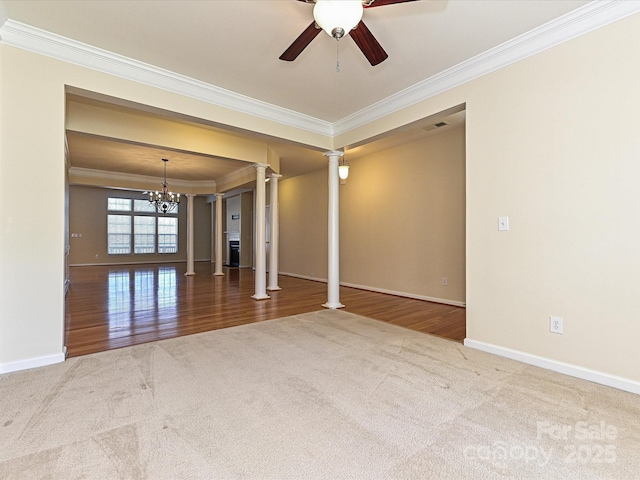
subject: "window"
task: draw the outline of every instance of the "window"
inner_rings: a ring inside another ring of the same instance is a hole
[[[155,253],[156,223],[156,218],[152,216],[134,216],[134,253],[136,254]]]
[[[134,202],[134,212],[156,213],[156,210],[154,206],[147,200],[141,200],[135,199]]]
[[[153,206],[146,200],[109,197],[107,204],[108,211],[117,213],[107,213],[108,254],[131,254],[133,249],[133,254],[178,253],[178,226],[177,209],[166,216],[162,214],[158,214]]]
[[[111,198],[111,196],[108,200],[108,211],[124,211],[128,212],[131,211],[131,199],[115,198]]]
[[[158,217],[158,253],[177,253],[178,245],[178,219],[174,217]]]
[[[127,215],[110,215],[108,217],[108,227],[107,231],[108,237],[108,254],[131,254],[131,216]]]

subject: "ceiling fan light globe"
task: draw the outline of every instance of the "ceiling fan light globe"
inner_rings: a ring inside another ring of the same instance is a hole
[[[362,18],[363,12],[363,6],[361,0],[317,0],[314,7],[313,13],[316,23],[328,34],[333,37],[334,30],[338,32],[342,29],[342,35],[346,34],[356,27]]]

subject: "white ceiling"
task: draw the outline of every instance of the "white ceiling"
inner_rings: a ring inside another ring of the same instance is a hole
[[[589,3],[584,0],[425,0],[366,9],[363,20],[390,56],[386,61],[375,67],[371,66],[349,37],[339,41],[340,73],[336,72],[336,41],[324,33],[319,34],[294,62],[283,62],[277,58],[311,22],[313,5],[293,0],[164,0],[160,1],[104,0],[0,0],[6,18],[158,67],[249,97],[326,122],[334,123],[525,33]],[[280,143],[276,150],[301,158],[301,147]],[[425,133],[422,125],[417,125],[413,132],[403,132],[404,139]],[[71,143],[72,163],[83,156],[79,147],[75,153]],[[323,157],[316,151],[306,152],[310,159]],[[287,177],[287,162],[285,157],[281,172]],[[296,175],[303,170],[298,159]],[[392,145],[394,141],[387,139],[385,145]],[[162,152],[145,152],[146,156]]]

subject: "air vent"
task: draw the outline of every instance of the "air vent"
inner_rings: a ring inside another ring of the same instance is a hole
[[[448,125],[449,124],[443,121],[433,124],[429,125],[426,127],[424,127],[424,130],[427,131],[431,131]]]

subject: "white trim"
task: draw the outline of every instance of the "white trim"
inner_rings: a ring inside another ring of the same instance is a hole
[[[70,182],[72,184],[77,183],[78,178],[94,178],[104,180],[109,180],[118,182],[125,181],[136,181],[142,183],[147,183],[162,184],[163,178],[159,177],[153,177],[144,175],[91,169],[79,167],[71,167],[69,170],[69,177],[75,177],[74,181]],[[203,188],[215,190],[217,188],[215,180],[195,180],[193,181],[167,178],[167,183],[176,188]]]
[[[571,12],[414,85],[366,108],[332,123],[255,99],[197,80],[70,39],[9,19],[0,28],[0,42],[74,64],[162,89],[226,108],[314,133],[334,137],[354,129],[506,66],[631,15],[640,12],[640,0],[597,0],[576,9]]]
[[[69,267],[101,266],[119,266],[126,265],[161,264],[182,263],[186,263],[186,259],[181,260],[169,260],[147,261],[127,261],[108,263],[90,263],[70,264]],[[174,254],[155,254],[158,255],[176,255]]]
[[[379,293],[387,294],[401,297],[414,299],[455,306],[466,308],[466,303],[464,302],[420,295],[397,291],[348,283],[344,282],[340,282],[341,287],[342,286]],[[325,283],[327,283],[327,279],[285,272],[279,272],[279,275],[287,276]]]
[[[327,283],[327,279],[310,276],[302,275],[293,273],[289,273],[280,271],[278,274],[279,275],[289,276],[290,277],[303,279],[320,282],[323,283]]]
[[[8,19],[0,29],[0,36],[2,43],[27,50],[95,70],[152,86],[250,115],[323,135],[332,135],[331,123],[243,95],[173,72],[49,32],[14,20]]]
[[[223,185],[251,176],[255,177],[255,166],[260,164],[256,163],[252,163],[232,172],[219,179],[218,182]]]
[[[536,54],[633,14],[640,12],[640,1],[608,0],[598,0],[588,4],[463,62],[337,121],[333,125],[334,136],[340,135],[413,105],[516,62]]]
[[[0,364],[0,374],[10,373],[54,364],[63,362],[66,357],[66,347],[63,347],[63,351],[61,353],[22,360]]]
[[[461,307],[466,307],[466,302],[445,299],[397,291],[373,287],[341,282],[341,286],[349,287],[358,289],[402,297],[438,303]]]
[[[640,382],[571,364],[566,363],[491,344],[467,338],[463,341],[465,346],[542,368],[596,383],[633,393],[640,394]]]

